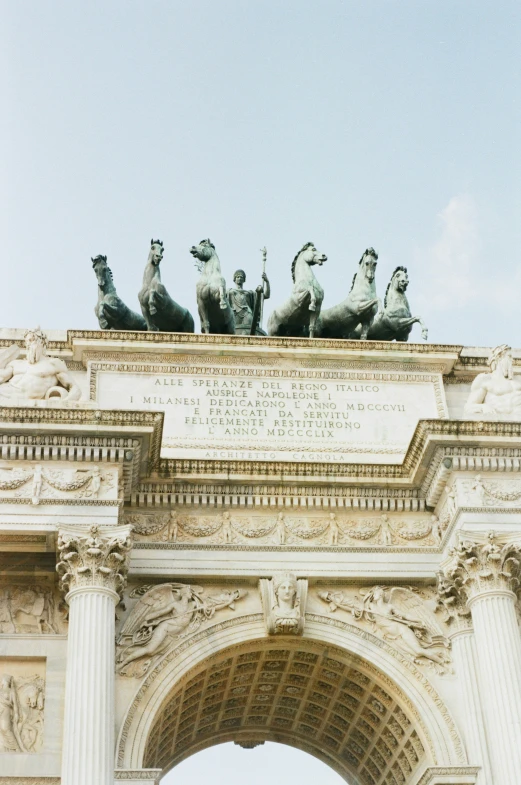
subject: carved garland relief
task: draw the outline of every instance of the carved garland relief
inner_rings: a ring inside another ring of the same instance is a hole
[[[39,505],[40,499],[69,497],[76,499],[96,499],[106,496],[108,492],[117,486],[117,476],[115,472],[101,470],[98,465],[88,469],[52,470],[44,469],[42,465],[38,464],[28,470],[4,468],[0,469],[0,493],[7,498],[31,499],[32,504]]]
[[[173,511],[169,513],[146,514],[140,513],[130,513],[125,516],[125,522],[132,525],[137,541],[192,543],[199,541],[218,545],[250,543],[254,541],[260,545],[291,545],[354,546],[364,543],[373,546],[436,546],[440,544],[445,528],[435,515],[416,520],[399,516],[354,517],[332,513],[313,518],[282,513],[267,515],[246,515],[228,511],[213,515],[188,515]]]

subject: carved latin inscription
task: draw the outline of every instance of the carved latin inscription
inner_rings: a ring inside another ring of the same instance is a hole
[[[414,374],[382,378],[381,374],[331,373],[278,371],[276,376],[261,376],[246,369],[225,368],[216,379],[203,366],[196,373],[192,364],[178,367],[175,373],[162,374],[98,371],[97,384],[98,403],[105,408],[124,406],[131,409],[161,410],[165,412],[163,452],[166,457],[221,459],[358,462],[370,457],[371,462],[400,462],[419,419],[446,416],[439,379],[436,375]]]

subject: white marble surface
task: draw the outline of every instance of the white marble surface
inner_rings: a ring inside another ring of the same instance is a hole
[[[165,412],[163,451],[164,457],[184,457],[303,461],[321,461],[349,463],[363,461],[400,463],[419,419],[440,417],[440,407],[437,403],[435,385],[425,377],[403,379],[386,373],[386,380],[357,378],[357,374],[337,373],[334,379],[317,378],[316,373],[293,375],[291,371],[261,376],[226,374],[221,375],[203,374],[132,373],[99,371],[97,382],[97,400],[101,408],[160,410]]]

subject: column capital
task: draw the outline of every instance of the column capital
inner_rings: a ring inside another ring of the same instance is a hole
[[[472,632],[472,622],[471,613],[467,603],[467,597],[455,579],[445,574],[441,569],[437,574],[437,607],[445,610],[446,616],[445,620],[448,626],[448,637],[451,638],[458,634],[468,632]]]
[[[93,524],[89,529],[60,529],[57,542],[58,558],[56,569],[60,577],[60,589],[66,594],[75,590],[98,588],[113,591],[121,597],[126,581],[132,544],[131,527],[125,526],[105,530]]]
[[[450,550],[448,559],[438,576],[438,593],[440,605],[444,605],[452,619],[455,615],[464,616],[468,611],[469,603],[484,595],[510,593],[517,596],[521,585],[521,541],[501,541],[494,531],[489,531],[485,538],[475,539],[461,537],[459,543]]]

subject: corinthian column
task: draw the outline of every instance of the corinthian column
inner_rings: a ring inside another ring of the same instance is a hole
[[[451,559],[445,570],[445,575],[456,588],[460,599],[471,611],[475,637],[479,682],[478,694],[482,694],[484,709],[486,734],[490,743],[490,755],[493,773],[493,782],[497,785],[518,785],[521,768],[521,639],[515,606],[516,598],[514,591],[519,585],[521,558],[521,543],[501,543],[491,532],[485,542],[462,540],[452,554]]]
[[[484,715],[480,686],[475,638],[470,611],[458,585],[441,572],[438,576],[438,595],[439,605],[444,607],[447,613],[448,636],[451,641],[454,666],[458,681],[458,686],[464,717],[467,754],[470,765],[479,765],[481,770],[476,781],[477,785],[493,785],[492,773],[489,755],[489,745],[485,728]]]
[[[88,533],[75,530],[60,531],[58,541],[60,584],[69,607],[69,622],[61,785],[114,785],[114,680],[115,646],[115,609],[125,584],[131,543],[129,526],[108,531],[92,526]]]

